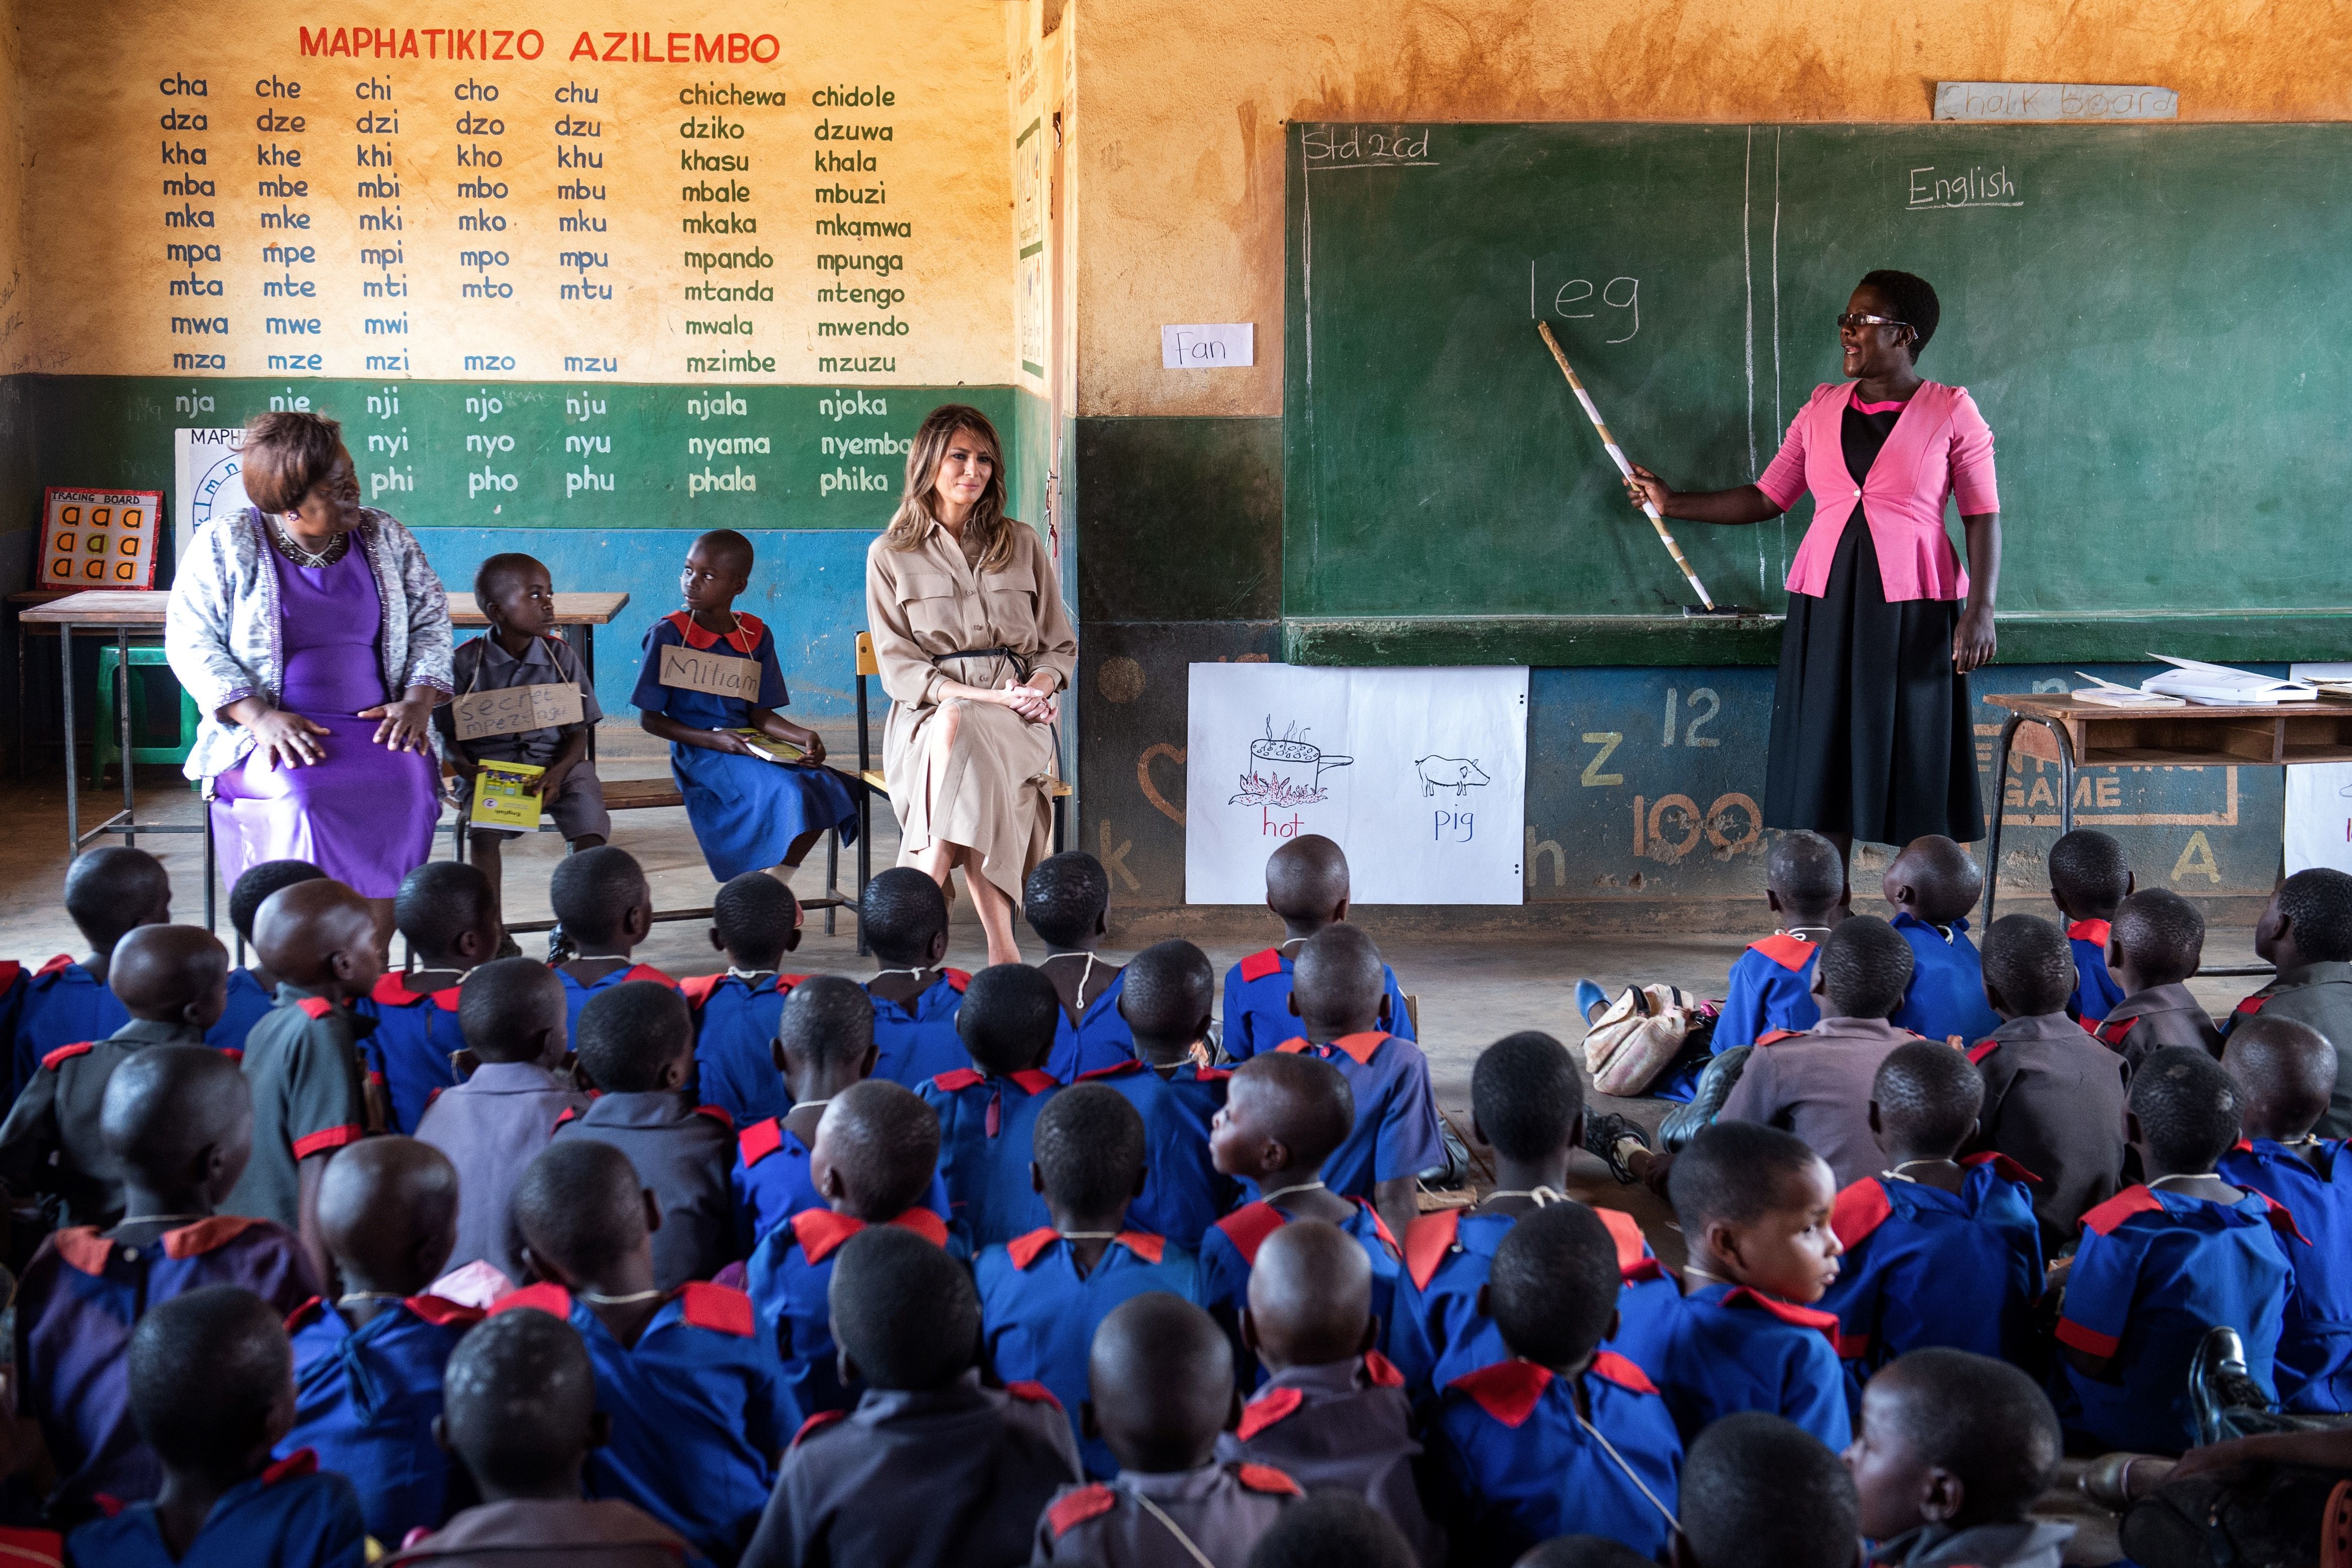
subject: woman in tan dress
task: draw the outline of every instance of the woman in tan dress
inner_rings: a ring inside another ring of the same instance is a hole
[[[1049,554],[1035,531],[1006,516],[1001,444],[988,417],[969,405],[946,405],[929,415],[913,439],[908,460],[906,492],[889,526],[868,550],[866,612],[883,686],[893,700],[883,741],[887,788],[902,829],[899,864],[922,869],[948,890],[950,871],[959,865],[986,934],[990,963],[1021,962],[1011,922],[1027,872],[1047,853],[1057,755],[1057,694],[1069,684],[1076,648]]]

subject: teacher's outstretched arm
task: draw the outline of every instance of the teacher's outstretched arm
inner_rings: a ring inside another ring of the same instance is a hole
[[[1969,587],[1965,607],[1954,630],[1953,664],[1958,672],[1966,673],[1990,663],[1998,647],[1993,616],[2000,568],[2001,535],[1999,512],[1963,515]]]
[[[1625,481],[1629,498],[1638,510],[1646,501],[1665,516],[1678,520],[1729,525],[1748,525],[1780,516],[1785,509],[1776,505],[1753,483],[1714,491],[1677,492],[1646,467],[1632,464],[1632,477]]]

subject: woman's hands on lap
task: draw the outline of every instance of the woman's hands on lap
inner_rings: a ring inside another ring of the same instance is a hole
[[[1008,681],[998,696],[1003,704],[1031,723],[1050,723],[1058,715],[1058,704],[1053,692],[1028,684]]]
[[[326,728],[299,714],[273,708],[246,721],[246,726],[255,736],[257,748],[268,755],[269,768],[292,768],[325,761],[327,752],[320,738],[331,733]]]
[[[381,720],[372,739],[387,749],[429,753],[431,747],[426,733],[435,702],[430,691],[420,697],[413,694],[359,711],[357,718]]]

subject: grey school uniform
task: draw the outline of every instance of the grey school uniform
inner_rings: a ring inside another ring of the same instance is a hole
[[[1265,1382],[1244,1408],[1239,1429],[1219,1435],[1217,1458],[1270,1467],[1286,1474],[1310,1492],[1339,1489],[1363,1497],[1398,1527],[1422,1563],[1434,1568],[1445,1560],[1444,1536],[1426,1517],[1415,1487],[1413,1463],[1423,1449],[1411,1435],[1412,1412],[1402,1375],[1383,1360],[1360,1357],[1353,1361],[1288,1368]]]
[[[2029,1188],[2046,1247],[2053,1257],[2074,1244],[2082,1215],[2116,1194],[2127,1145],[2125,1138],[2127,1069],[2118,1056],[2063,1014],[2011,1018],[1968,1053],[1986,1081],[1977,1147],[2006,1155],[2040,1179]]]
[[[2135,1070],[2151,1052],[2178,1045],[2199,1048],[2218,1058],[2221,1051],[2222,1037],[2185,984],[2176,983],[2150,987],[2127,996],[2113,1006],[2095,1030],[2098,1039],[2122,1056],[2127,1068]]]
[[[643,1185],[655,1193],[662,1223],[652,1237],[656,1286],[668,1291],[690,1280],[707,1280],[739,1256],[731,1181],[737,1142],[730,1118],[715,1107],[698,1108],[684,1090],[603,1093],[581,1115],[560,1117],[555,1136],[592,1138],[616,1146],[629,1158]]]
[[[2273,981],[2240,1004],[2230,1020],[2231,1028],[2257,1014],[2284,1017],[2315,1028],[2337,1050],[2339,1068],[2329,1110],[2315,1129],[2321,1136],[2338,1138],[2352,1136],[2352,962],[2318,962],[2280,972]]]
[[[1082,1564],[1087,1568],[1197,1568],[1203,1561],[1222,1568],[1244,1568],[1258,1539],[1275,1523],[1282,1509],[1303,1493],[1297,1482],[1277,1470],[1251,1463],[1223,1463],[1173,1473],[1121,1472],[1116,1482],[1072,1488],[1056,1496],[1038,1522],[1032,1568],[1049,1563]]]
[[[561,1118],[586,1111],[590,1097],[537,1063],[483,1063],[466,1082],[435,1095],[417,1123],[415,1137],[442,1150],[457,1170],[460,1183],[457,1244],[446,1267],[453,1269],[481,1259],[490,1262],[513,1281],[522,1280],[519,1237],[510,1211],[511,1195],[528,1164],[547,1146]]]
[[[582,691],[583,726],[593,726],[604,717],[576,653],[558,637],[536,637],[520,660],[509,655],[494,636],[485,635],[459,646],[453,656],[453,680],[457,696],[530,685],[573,684]],[[435,720],[445,743],[474,761],[492,760],[545,766],[557,755],[572,727],[552,727],[481,738],[460,744],[455,739],[454,708],[446,704],[436,710]],[[611,823],[593,761],[584,757],[567,773],[562,790],[544,807],[567,840],[589,835],[610,837]],[[459,779],[461,808],[470,803],[472,780]],[[515,833],[520,830],[485,827],[477,830]]]
[[[132,1019],[103,1041],[67,1045],[47,1054],[0,1126],[0,1180],[17,1196],[53,1192],[62,1197],[68,1224],[112,1226],[124,1214],[123,1172],[103,1148],[100,1126],[104,1089],[116,1067],[137,1050],[152,1045],[205,1045],[204,1032],[185,1024]]]
[[[1838,1189],[1879,1173],[1885,1162],[1868,1124],[1868,1108],[1877,1067],[1896,1048],[1921,1037],[1885,1020],[1827,1016],[1806,1034],[1760,1038],[1716,1120],[1760,1121],[1795,1133],[1831,1166]]]

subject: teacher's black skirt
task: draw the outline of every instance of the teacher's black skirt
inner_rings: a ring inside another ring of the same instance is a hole
[[[1941,834],[1966,844],[1985,837],[1967,678],[1954,668],[1950,648],[1960,608],[1955,600],[1887,601],[1870,530],[1859,507],[1847,521],[1822,596],[1790,594],[1772,713],[1763,817],[1766,826],[1850,834],[1858,840],[1901,846],[1923,835]]]

